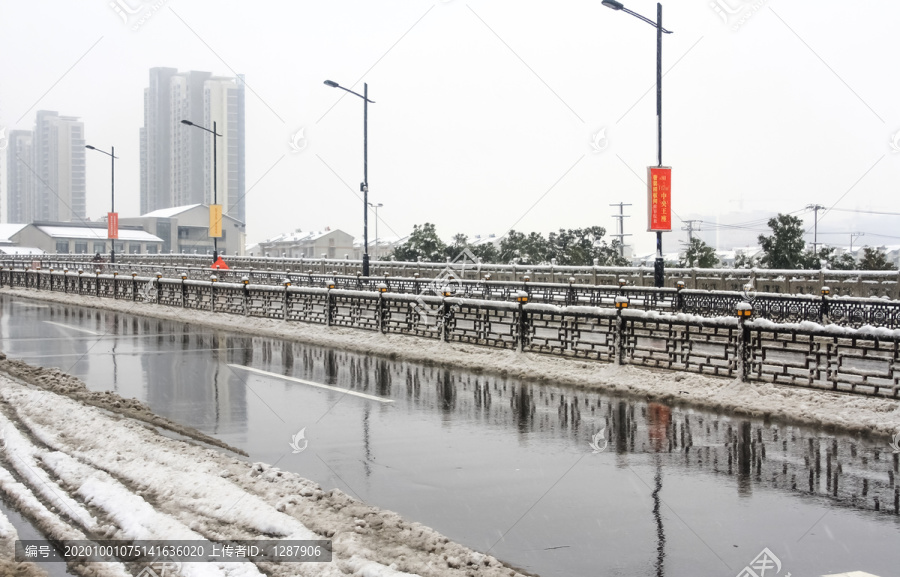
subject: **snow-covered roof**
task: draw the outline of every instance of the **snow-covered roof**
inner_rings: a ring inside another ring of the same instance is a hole
[[[2,223],[0,226],[0,243],[6,242],[10,242],[10,237],[18,232],[27,225],[26,224],[6,223]]]
[[[37,228],[52,238],[69,238],[95,240],[107,240],[107,231],[106,227],[100,228],[69,226],[39,225]],[[161,238],[141,230],[125,229],[119,228],[118,235],[120,241],[149,242],[163,242]]]
[[[275,237],[266,240],[263,244],[274,243],[311,242],[332,233],[340,232],[338,228],[333,230],[311,231],[306,232],[298,231],[288,233],[284,233]]]
[[[501,240],[493,234],[489,235],[477,235],[472,239],[469,240],[469,244],[472,246],[479,246],[487,243],[496,244]]]
[[[44,251],[38,248],[32,247],[10,246],[0,246],[0,254],[11,255],[43,254],[44,254]]]
[[[141,217],[165,218],[169,218],[177,215],[197,207],[202,206],[202,204],[198,203],[196,204],[188,205],[159,209],[143,215]]]

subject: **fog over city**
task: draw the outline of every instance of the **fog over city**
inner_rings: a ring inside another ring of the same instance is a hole
[[[612,203],[627,202],[626,231],[637,252],[652,252],[654,236],[646,231],[646,167],[656,163],[655,72],[656,39],[653,28],[593,1],[548,2],[412,1],[278,2],[93,0],[75,3],[56,0],[37,3],[4,2],[0,31],[0,128],[31,129],[38,109],[81,118],[88,144],[117,150],[117,209],[123,217],[138,216],[143,93],[151,67],[246,77],[246,205],[248,245],[294,229],[340,228],[361,239],[362,102],[322,83],[328,78],[356,91],[369,87],[369,201],[382,204],[380,235],[406,236],[414,225],[432,221],[442,237],[553,230],[600,225],[615,233]],[[811,204],[822,204],[819,241],[847,246],[851,233],[866,233],[855,244],[900,245],[894,217],[857,211],[894,212],[900,161],[900,114],[896,101],[900,80],[886,65],[895,48],[900,4],[883,0],[857,8],[835,1],[700,0],[665,4],[663,54],[663,163],[673,167],[674,232],[663,235],[665,251],[674,251],[686,237],[681,220],[702,220],[699,237],[722,249],[754,243],[776,212],[795,213],[812,229]],[[109,160],[96,153],[87,155],[87,217],[97,221],[108,211]],[[636,0],[627,7],[653,18],[656,3]],[[0,215],[6,221],[5,154]]]

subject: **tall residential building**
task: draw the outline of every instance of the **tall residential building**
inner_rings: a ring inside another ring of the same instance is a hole
[[[6,222],[27,224],[34,221],[33,174],[31,170],[33,163],[33,132],[28,130],[13,130],[8,134],[7,161],[7,205]]]
[[[86,174],[84,124],[76,117],[60,116],[56,111],[37,111],[34,131],[15,130],[10,133],[8,153],[8,222],[29,223],[35,221],[70,221],[84,219],[86,212]]]
[[[181,124],[181,120],[187,120],[211,130],[216,122],[218,156],[216,186],[216,198],[228,215],[245,223],[244,104],[244,83],[242,74],[235,77],[217,77],[208,72],[179,72],[173,68],[152,68],[150,72],[149,86],[144,91],[144,127],[140,129],[141,167],[141,215],[157,210],[178,206],[213,203],[213,137],[209,132]]]

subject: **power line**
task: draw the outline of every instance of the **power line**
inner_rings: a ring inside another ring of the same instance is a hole
[[[894,212],[872,211],[867,210],[849,209],[832,208],[831,210],[835,211],[846,212],[858,213],[869,214],[881,215],[894,216],[900,216],[900,213]]]

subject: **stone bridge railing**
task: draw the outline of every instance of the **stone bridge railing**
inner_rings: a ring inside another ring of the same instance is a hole
[[[674,288],[680,280],[688,289],[723,291],[741,291],[745,285],[752,284],[759,293],[806,294],[818,295],[821,286],[829,286],[835,296],[884,297],[900,301],[900,271],[874,271],[737,269],[666,268],[666,287]],[[450,262],[423,262],[371,261],[370,276],[381,277],[386,273],[392,277],[438,278],[451,274],[460,279],[478,280],[489,274],[494,281],[522,282],[527,275],[532,282],[568,284],[570,278],[578,285],[615,285],[624,278],[629,286],[652,287],[654,280],[653,267],[562,266],[558,265],[504,265],[477,263],[465,258]],[[271,274],[279,278],[288,273],[306,273],[320,275],[342,275],[356,277],[361,271],[361,261],[345,259],[244,257],[223,255],[229,266],[241,274]],[[104,272],[131,273],[138,266],[168,269],[176,273],[190,268],[210,270],[211,256],[171,254],[149,255],[121,254],[116,256],[117,267],[104,263]],[[59,254],[60,255],[6,255],[0,262],[5,268],[17,268],[27,264],[60,270],[64,268],[94,270],[93,255]]]
[[[573,305],[567,306],[528,302],[527,294],[517,293],[517,302],[302,286],[247,284],[210,281],[54,271],[18,270],[0,270],[0,283],[22,289],[45,290],[229,314],[288,320],[522,351],[726,377],[900,399],[900,331],[869,327],[862,329],[806,323],[785,325],[747,317],[702,317],[683,313],[673,314],[627,308],[627,297],[616,298],[618,308]]]
[[[707,317],[732,316],[739,302],[753,302],[751,318],[793,323],[809,321],[822,324],[834,324],[851,327],[875,326],[895,329],[900,328],[900,302],[882,298],[860,298],[825,295],[786,295],[744,290],[740,292],[695,290],[684,288],[656,288],[636,286],[565,284],[530,281],[499,281],[492,279],[470,280],[447,276],[433,279],[394,277],[369,277],[306,273],[279,273],[268,271],[215,270],[218,282],[282,285],[288,281],[293,286],[314,287],[376,292],[383,286],[388,292],[416,295],[451,296],[481,300],[511,301],[521,290],[527,294],[529,302],[567,306],[587,306],[613,308],[617,297],[627,296],[631,308],[660,312],[685,313]],[[106,265],[101,268],[95,265],[88,268],[47,269],[43,273],[66,271],[73,273],[80,271],[87,276],[98,271],[113,272],[121,278],[133,276],[192,280],[208,282],[212,276],[209,269],[143,265]],[[20,264],[0,261],[0,275],[9,270],[8,264]]]

